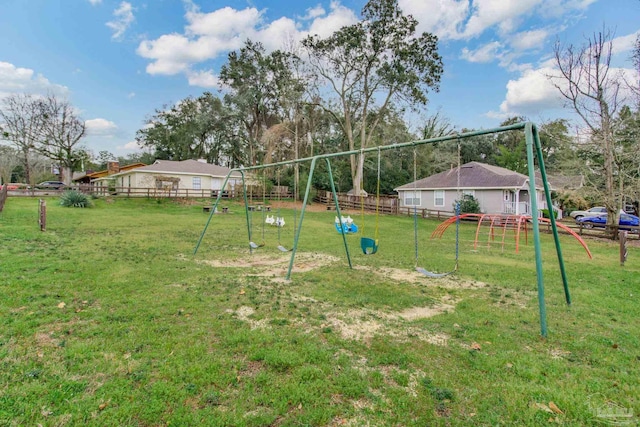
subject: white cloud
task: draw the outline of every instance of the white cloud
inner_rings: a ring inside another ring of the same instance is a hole
[[[92,136],[101,136],[105,137],[114,136],[114,135],[118,128],[114,122],[101,118],[86,120],[85,123],[87,135]]]
[[[419,22],[418,31],[425,31],[434,33],[442,40],[452,39],[457,40],[469,40],[479,36],[490,30],[494,30],[501,38],[503,43],[508,44],[511,35],[519,31],[526,19],[534,14],[545,19],[564,19],[571,14],[579,16],[591,4],[598,0],[399,0],[399,6],[407,14],[413,15]],[[540,37],[542,33],[529,35]]]
[[[460,32],[465,21],[469,13],[470,2],[467,0],[399,0],[399,5],[405,14],[411,14],[419,21],[419,25],[417,29],[420,32],[430,32],[435,34],[442,39],[453,39],[460,38]]]
[[[241,48],[247,39],[260,41],[268,51],[279,49],[288,44],[295,43],[310,33],[316,33],[323,37],[327,36],[343,26],[358,22],[354,12],[335,1],[331,2],[329,14],[317,8],[308,11],[308,17],[315,17],[306,23],[308,30],[303,30],[301,23],[287,17],[278,18],[268,23],[264,22],[264,12],[250,6],[242,10],[226,7],[206,13],[190,0],[185,0],[186,9],[185,16],[186,23],[184,33],[165,34],[153,40],[143,40],[137,48],[137,54],[151,61],[146,67],[146,72],[150,74],[171,75],[184,74],[192,85],[207,87],[218,84],[216,76],[210,71],[195,70],[197,64],[216,59],[229,52]]]
[[[140,146],[135,140],[129,142],[124,145],[120,146],[118,146],[115,148],[119,150],[138,151],[143,150],[144,147]]]
[[[87,0],[94,6],[99,4],[103,1],[101,0]]]
[[[565,80],[561,77],[556,66],[549,60],[542,66],[536,69],[529,69],[524,71],[519,78],[510,80],[506,86],[507,92],[504,100],[501,104],[499,113],[492,112],[488,115],[495,117],[507,117],[517,115],[523,115],[527,116],[542,115],[547,110],[562,108],[565,104],[565,100],[555,85],[562,87],[566,85]],[[620,79],[620,81],[638,81],[638,71],[628,68],[620,68],[610,67],[608,75],[612,78]],[[623,104],[634,95],[626,84],[621,84],[618,96],[618,103]]]
[[[310,20],[325,15],[326,13],[325,9],[319,4],[314,7],[306,9],[306,15],[301,18],[304,20]]]
[[[124,1],[120,3],[118,8],[114,10],[113,14],[115,19],[106,23],[106,25],[114,31],[112,35],[112,39],[118,41],[122,40],[124,34],[129,27],[135,20],[131,3]]]
[[[51,83],[47,78],[40,74],[36,74],[34,70],[26,68],[21,68],[7,62],[0,61],[0,98],[15,93],[43,94],[51,93],[64,96],[68,93],[68,88],[64,86]]]
[[[212,73],[214,72],[210,71],[191,71],[187,72],[188,81],[189,85],[207,88],[214,88],[219,87],[219,80],[217,76]]]
[[[477,49],[472,51],[467,48],[463,48],[461,58],[473,63],[485,63],[490,62],[496,59],[500,58],[499,50],[503,47],[502,43],[495,41],[486,44]]]
[[[136,93],[135,92],[131,92],[127,94],[127,98],[130,99],[134,98],[136,95]]]
[[[187,34],[198,36],[203,35],[223,39],[229,39],[252,31],[261,21],[262,13],[255,8],[248,8],[241,10],[237,10],[230,7],[224,7],[213,12],[207,13],[202,13],[196,10],[187,11],[186,18],[189,24],[186,28]]]
[[[612,40],[612,54],[617,54],[621,53],[628,52],[634,49],[636,45],[636,41],[640,35],[640,30],[625,36],[618,37]]]
[[[523,50],[536,49],[542,47],[550,32],[545,29],[540,29],[536,30],[525,31],[514,34],[509,37],[509,42],[511,46],[518,50]]]
[[[463,34],[465,38],[469,38],[477,36],[481,34],[487,29],[491,27],[497,26],[500,33],[505,34],[511,33],[519,24],[521,19],[539,7],[542,0],[474,0],[472,8],[472,13],[467,23]]]
[[[500,106],[500,112],[507,115],[524,115],[529,116],[538,114],[547,109],[561,108],[564,102],[558,90],[548,76],[557,76],[557,69],[549,67],[543,67],[536,69],[530,69],[523,72],[521,76],[517,79],[509,81],[506,86],[507,92],[505,99]]]
[[[311,35],[316,34],[322,37],[326,37],[343,27],[356,23],[359,20],[353,11],[341,5],[339,2],[333,1],[330,6],[331,9],[328,15],[315,18],[310,25],[308,32]],[[306,36],[306,34],[301,34],[302,36]]]

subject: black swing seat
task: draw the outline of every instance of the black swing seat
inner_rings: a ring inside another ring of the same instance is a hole
[[[369,255],[374,254],[377,252],[378,248],[378,241],[370,238],[362,237],[360,241],[360,245],[362,250],[365,255]]]

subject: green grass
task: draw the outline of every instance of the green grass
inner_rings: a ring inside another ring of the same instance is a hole
[[[640,320],[640,250],[632,245],[626,267],[620,267],[616,243],[588,241],[595,258],[590,261],[577,241],[561,236],[574,305],[566,307],[552,238],[542,235],[549,337],[540,339],[533,242],[515,254],[512,242],[502,251],[498,244],[487,248],[486,233],[477,251],[470,250],[476,226],[464,223],[461,232],[460,270],[452,280],[415,279],[412,218],[381,216],[379,253],[368,257],[359,252],[359,236],[347,236],[354,268],[349,270],[340,234],[336,233],[331,212],[306,212],[297,261],[291,281],[281,281],[290,254],[278,252],[276,228],[265,228],[265,247],[249,254],[242,207],[229,202],[230,214],[215,216],[196,256],[192,253],[207,218],[200,206],[168,201],[122,199],[96,200],[94,209],[64,209],[54,198],[48,200],[47,232],[39,232],[37,199],[9,198],[0,218],[0,425],[111,425],[310,426],[541,425],[551,422],[577,426],[599,423],[595,408],[614,404],[634,411],[636,424],[640,410]],[[454,227],[438,240],[428,238],[439,222],[420,220],[420,266],[442,272],[454,266]],[[399,315],[415,307],[442,309],[435,316],[410,319]],[[281,234],[282,244],[292,247],[292,212],[283,210],[287,223]],[[551,414],[539,408],[553,401],[564,414]],[[365,217],[367,234],[373,233],[374,216]],[[255,216],[254,232],[262,240],[259,214]]]

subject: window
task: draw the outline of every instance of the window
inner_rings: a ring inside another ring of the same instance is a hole
[[[193,177],[192,179],[193,189],[196,190],[201,190],[201,177]]]
[[[405,192],[404,199],[404,205],[407,206],[420,206],[421,204],[421,193],[412,191],[410,192]]]
[[[442,207],[445,206],[445,191],[443,190],[435,190],[434,193],[434,206],[438,207]]]

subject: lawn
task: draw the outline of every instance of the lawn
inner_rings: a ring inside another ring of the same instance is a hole
[[[482,245],[473,251],[474,224],[462,224],[459,272],[444,279],[430,279],[415,273],[413,222],[410,217],[381,216],[379,253],[365,257],[359,249],[359,235],[347,236],[354,268],[349,270],[341,237],[333,227],[333,212],[307,211],[291,281],[284,280],[290,253],[279,252],[276,228],[266,228],[263,240],[260,213],[254,214],[253,238],[266,246],[249,253],[242,207],[228,201],[229,214],[216,214],[195,257],[193,251],[207,218],[201,203],[124,199],[96,200],[90,209],[60,208],[55,197],[48,199],[47,231],[38,230],[38,200],[12,197],[0,215],[0,425],[93,426],[286,426],[567,425],[581,426],[613,421],[636,425],[640,411],[640,303],[640,248],[631,246],[626,266],[620,267],[617,243],[588,240],[594,258],[590,260],[575,240],[561,236],[573,306],[566,307],[552,236],[542,235],[549,337],[540,338],[533,243],[522,244],[518,255],[512,245],[487,247],[487,236],[481,236]],[[453,267],[455,246],[453,226],[439,239],[428,238],[439,222],[419,220],[419,266],[442,272]],[[281,210],[287,222],[279,238],[289,248],[293,240],[293,211]],[[376,218],[353,213],[356,223],[372,235]]]

